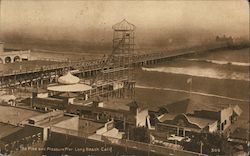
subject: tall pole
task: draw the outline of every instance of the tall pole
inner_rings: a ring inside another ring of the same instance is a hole
[[[189,84],[189,99],[191,99],[191,95],[192,87],[192,80],[193,82],[192,78],[193,80],[192,75],[191,77],[187,79],[187,83]]]
[[[200,154],[204,153],[203,152],[203,142],[201,140],[200,145]]]
[[[193,82],[192,77],[191,75],[190,87],[189,90],[189,97],[191,100],[191,96],[192,86],[192,80]]]

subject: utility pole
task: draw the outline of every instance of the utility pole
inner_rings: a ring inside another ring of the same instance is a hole
[[[204,153],[203,152],[203,142],[201,140],[200,145],[200,154]]]

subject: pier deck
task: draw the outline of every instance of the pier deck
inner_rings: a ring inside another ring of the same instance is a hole
[[[29,62],[24,62],[15,64],[12,69],[8,68],[0,71],[0,88],[10,87],[23,84],[30,83],[31,87],[33,82],[38,83],[43,83],[38,81],[46,79],[48,84],[53,81],[59,76],[63,74],[65,70],[74,70],[74,74],[80,77],[90,77],[95,75],[104,68],[109,68],[113,65],[106,64],[106,58],[100,58],[93,60],[82,61],[56,62],[41,61]],[[159,52],[148,54],[139,54],[131,56],[131,64],[136,67],[141,66],[147,65],[151,65],[163,62],[168,61],[181,57],[188,56],[204,52],[221,49],[223,48],[227,48],[227,45],[223,44],[214,44],[214,45],[195,47],[183,50],[179,50],[164,52]]]

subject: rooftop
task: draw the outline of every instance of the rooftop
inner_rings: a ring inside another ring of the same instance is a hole
[[[191,123],[198,125],[200,128],[204,128],[210,124],[212,124],[216,122],[216,120],[213,120],[201,118],[192,116],[186,116],[187,118],[190,122]]]
[[[189,115],[181,114],[174,114],[166,113],[168,114],[164,114],[158,117],[158,119],[160,122],[164,122],[168,120],[169,121],[177,119],[178,117],[182,117],[186,118],[189,123],[194,124],[200,127],[200,128],[204,128],[210,124],[214,123],[215,122],[217,121],[215,120],[206,119],[202,118]]]
[[[131,99],[114,99],[110,100],[106,100],[102,102],[104,103],[103,106],[105,108],[116,110],[122,110],[129,111],[129,107],[128,104],[131,103]]]
[[[117,98],[115,99],[104,100],[103,102],[104,104],[103,103],[103,108],[111,109],[114,110],[118,110],[129,111],[130,109],[130,107],[138,107],[143,109],[144,107],[145,106],[141,103],[133,100],[129,98]]]
[[[50,86],[47,88],[49,91],[62,92],[82,92],[87,91],[92,89],[92,87],[88,85],[84,84],[80,84],[76,83],[78,84],[74,84],[60,85],[60,84],[58,85]]]
[[[178,114],[167,113],[165,114],[163,114],[156,118],[161,122],[163,122],[167,120],[173,120],[177,115]]]
[[[34,117],[29,118],[29,120],[34,120],[32,121],[38,122],[45,119],[53,117],[57,117],[58,116],[63,115],[63,111],[52,111],[44,114],[38,115]]]
[[[73,117],[67,116],[60,116],[62,117],[55,118],[51,120],[38,124],[38,126],[44,127],[48,127],[54,125],[58,123],[69,119]]]
[[[58,78],[58,82],[61,84],[66,84],[66,85],[79,83],[80,79],[77,77],[73,75],[69,72],[66,73],[66,74]]]
[[[82,131],[88,133],[95,133],[96,131],[97,130],[104,126],[104,123],[100,123],[95,121],[92,121],[88,119],[80,119],[79,122],[79,131]]]
[[[15,132],[20,130],[21,129],[23,128],[16,126],[14,126],[9,124],[3,123],[0,122],[0,139],[5,137]]]
[[[114,30],[122,31],[126,31],[133,30],[135,29],[135,25],[134,25],[130,23],[125,19],[122,20],[122,21],[116,24],[112,27]]]
[[[29,127],[26,127],[22,128],[4,137],[0,139],[0,143],[4,143],[3,144],[12,142],[17,140],[21,140],[22,138],[29,137],[40,132],[40,130],[31,128]]]
[[[41,114],[41,113],[36,111],[25,109],[15,107],[5,106],[1,106],[0,104],[0,122],[7,123],[11,124],[16,125],[25,121],[30,118]]]
[[[63,111],[57,110],[58,111],[53,111],[33,117],[29,119],[29,124],[34,125],[41,127],[46,127],[54,125],[62,121],[69,119],[73,117],[73,114],[72,116],[70,115],[65,115]]]

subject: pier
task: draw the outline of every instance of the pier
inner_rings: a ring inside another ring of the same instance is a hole
[[[49,84],[55,82],[56,82],[57,77],[61,76],[65,71],[72,70],[73,74],[74,74],[82,78],[91,77],[95,76],[99,72],[103,69],[107,69],[114,68],[112,65],[107,63],[107,57],[97,59],[85,61],[78,61],[60,62],[50,65],[35,67],[29,70],[25,69],[20,69],[9,71],[4,71],[0,72],[0,88],[15,87],[13,86],[24,85],[32,86],[36,85],[40,86],[45,84]],[[176,59],[176,58],[185,57],[202,53],[209,52],[225,48],[227,48],[227,44],[223,44],[215,44],[191,48],[183,50],[178,50],[167,52],[159,52],[147,54],[136,54],[132,55],[130,59],[130,63],[134,67],[139,67],[147,65],[152,65],[157,64]]]

